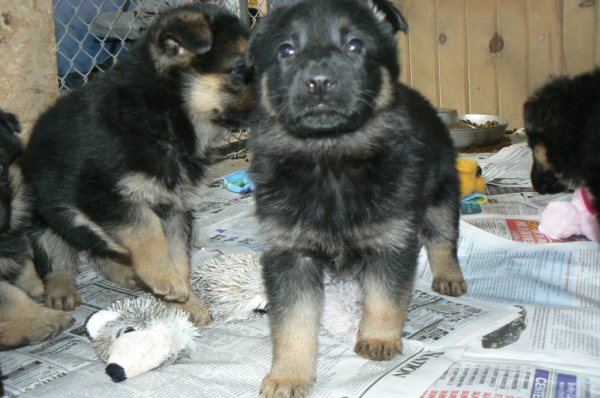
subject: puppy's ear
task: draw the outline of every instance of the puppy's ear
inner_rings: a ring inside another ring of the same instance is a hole
[[[17,118],[14,114],[5,112],[1,110],[0,111],[0,123],[4,124],[11,131],[15,133],[20,133],[21,131],[21,127],[19,122]]]
[[[0,110],[0,146],[4,152],[9,162],[11,162],[22,154],[22,143],[15,134],[21,132],[21,127],[17,118],[14,114],[5,112]]]
[[[264,20],[266,21],[262,21],[253,27],[248,41],[244,55],[244,61],[247,67],[251,68],[255,67],[258,57],[258,53],[262,47],[262,43],[269,20]],[[278,12],[277,7],[271,14]]]
[[[562,77],[554,80],[549,83],[536,92],[530,99],[526,101],[523,108],[525,127],[526,131],[532,132],[536,132],[545,127],[552,127],[547,125],[553,121],[559,120],[554,115],[564,113],[568,107],[571,88],[571,83],[568,78]]]
[[[523,107],[524,123],[525,130],[528,132],[533,133],[539,130],[541,123],[540,113],[539,99],[535,97],[532,97],[526,101]]]
[[[177,17],[170,20],[164,25],[158,34],[158,40],[156,44],[159,49],[164,55],[173,57],[180,56],[184,56],[189,53],[194,54],[205,54],[211,50],[213,42],[213,35],[209,19],[205,14],[197,14],[195,15],[188,15],[187,18]]]
[[[408,33],[408,24],[406,20],[398,8],[395,7],[390,1],[386,0],[369,0],[369,4],[376,17],[381,21],[385,20],[392,25],[394,32],[403,31],[401,32]]]

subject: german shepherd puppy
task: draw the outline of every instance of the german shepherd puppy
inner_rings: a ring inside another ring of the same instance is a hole
[[[191,209],[197,200],[198,188],[209,164],[210,148],[223,137],[228,128],[240,126],[253,105],[254,93],[246,78],[243,56],[249,33],[236,16],[214,5],[197,3],[172,9],[159,16],[128,57],[98,79],[60,98],[36,123],[23,159],[24,177],[31,191],[37,216],[33,247],[36,265],[44,276],[48,307],[71,310],[81,301],[74,286],[80,251],[86,252],[101,272],[124,286],[144,288],[167,301],[178,304],[189,313],[192,320],[201,325],[210,321],[210,313],[192,292],[189,281],[190,269],[189,246],[191,227]]]
[[[567,189],[570,183],[577,187],[586,186],[597,200],[600,196],[600,68],[571,78],[565,77],[554,79],[538,90],[524,105],[525,128],[534,159],[531,174],[532,186],[542,194],[558,193]]]
[[[260,387],[262,397],[302,397],[310,394],[316,375],[317,333],[323,302],[323,270],[352,271],[358,276],[364,290],[363,313],[354,350],[361,356],[375,360],[387,360],[402,352],[402,331],[410,301],[421,236],[425,245],[434,274],[433,289],[443,294],[459,296],[467,289],[457,258],[459,188],[455,165],[455,152],[448,132],[430,103],[418,93],[398,82],[399,72],[395,33],[407,30],[407,23],[398,10],[385,0],[366,2],[358,0],[306,0],[275,10],[260,24],[250,40],[247,64],[255,69],[259,100],[257,124],[251,135],[252,156],[251,175],[256,185],[257,212],[265,245],[261,260],[269,302],[273,352],[272,368]]]
[[[21,173],[15,161],[21,155],[22,147],[16,133],[20,131],[20,125],[15,115],[0,110],[0,351],[24,345],[38,343],[53,337],[73,323],[71,316],[64,312],[43,307],[32,300],[26,293],[35,296],[43,295],[43,285],[36,273],[32,262],[31,251],[26,231],[30,217],[25,199]]]

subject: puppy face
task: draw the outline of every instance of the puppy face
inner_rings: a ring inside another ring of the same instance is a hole
[[[397,62],[394,32],[408,28],[401,14],[390,4],[384,1],[371,2],[365,4],[348,0],[319,1],[308,0],[286,8],[277,9],[258,29],[251,42],[248,53],[249,62],[256,68],[260,87],[260,99],[262,107],[292,135],[303,138],[315,138],[328,137],[354,131],[361,127],[372,114],[389,105],[392,100],[392,84],[399,76],[399,66]]]
[[[243,56],[250,32],[242,25],[237,17],[221,8],[208,4],[194,4],[174,9],[162,15],[151,28],[146,38],[148,47],[157,70],[161,76],[184,80],[184,96],[190,115],[195,122],[202,123],[208,120],[223,127],[238,127],[245,122],[254,100],[254,90],[245,67]]]
[[[573,118],[572,113],[571,97],[572,85],[570,80],[566,78],[561,78],[553,81],[544,87],[524,104],[524,118],[528,141],[533,154],[533,163],[531,173],[531,178],[534,189],[543,194],[559,193],[566,190],[570,182],[577,182],[577,163],[581,160],[578,146],[580,141],[578,131],[581,127],[572,125],[569,120]]]
[[[0,233],[4,232],[10,227],[11,203],[12,193],[9,178],[9,167],[16,158],[21,155],[22,151],[21,143],[15,133],[21,132],[20,125],[15,115],[4,112],[0,110]]]

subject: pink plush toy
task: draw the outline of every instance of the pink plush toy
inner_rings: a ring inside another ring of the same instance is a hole
[[[600,227],[598,217],[598,211],[596,207],[594,198],[587,188],[580,188],[574,192],[571,202],[558,201],[549,203],[542,213],[538,230],[554,239],[562,239],[567,238],[573,235],[583,235],[593,241],[600,241]]]

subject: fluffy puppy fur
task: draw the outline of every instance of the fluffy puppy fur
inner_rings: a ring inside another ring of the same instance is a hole
[[[260,24],[251,39],[248,52],[249,65],[255,68],[260,97],[257,124],[251,135],[253,155],[251,174],[256,186],[257,213],[266,246],[261,259],[269,303],[273,350],[272,368],[260,387],[263,397],[302,397],[310,394],[316,375],[317,331],[323,305],[323,272],[324,268],[357,273],[365,296],[355,351],[361,356],[376,360],[387,360],[402,352],[401,334],[410,301],[421,236],[427,250],[434,277],[433,290],[458,297],[467,289],[457,258],[459,192],[453,145],[447,130],[428,101],[418,93],[398,82],[399,72],[395,33],[407,29],[407,23],[398,10],[385,0],[366,2],[355,0],[306,0],[285,8],[276,9]]]
[[[24,345],[37,343],[53,337],[72,324],[73,319],[65,312],[42,307],[31,299],[26,293],[35,296],[43,294],[43,286],[34,269],[29,242],[26,233],[29,217],[22,182],[21,172],[14,162],[22,153],[21,143],[15,133],[20,131],[20,126],[15,115],[0,110],[0,281],[0,350],[8,349]]]
[[[192,207],[197,201],[198,190],[208,165],[210,149],[231,127],[240,127],[253,103],[253,91],[246,78],[243,56],[249,33],[236,16],[215,5],[197,3],[173,9],[161,14],[129,56],[101,77],[85,86],[62,97],[40,117],[33,130],[23,161],[24,176],[32,195],[37,215],[34,243],[35,262],[45,279],[48,307],[73,309],[80,301],[74,285],[79,251],[85,251],[101,272],[124,286],[145,288],[166,301],[179,304],[198,325],[209,322],[210,316],[206,308],[194,295],[189,284],[190,265],[189,252]]]
[[[574,77],[563,77],[554,79],[538,90],[524,105],[524,117],[529,146],[532,150],[534,160],[531,172],[532,186],[542,194],[556,193],[566,190],[570,183],[577,187],[587,186],[596,199],[596,209],[600,191],[600,68]]]

